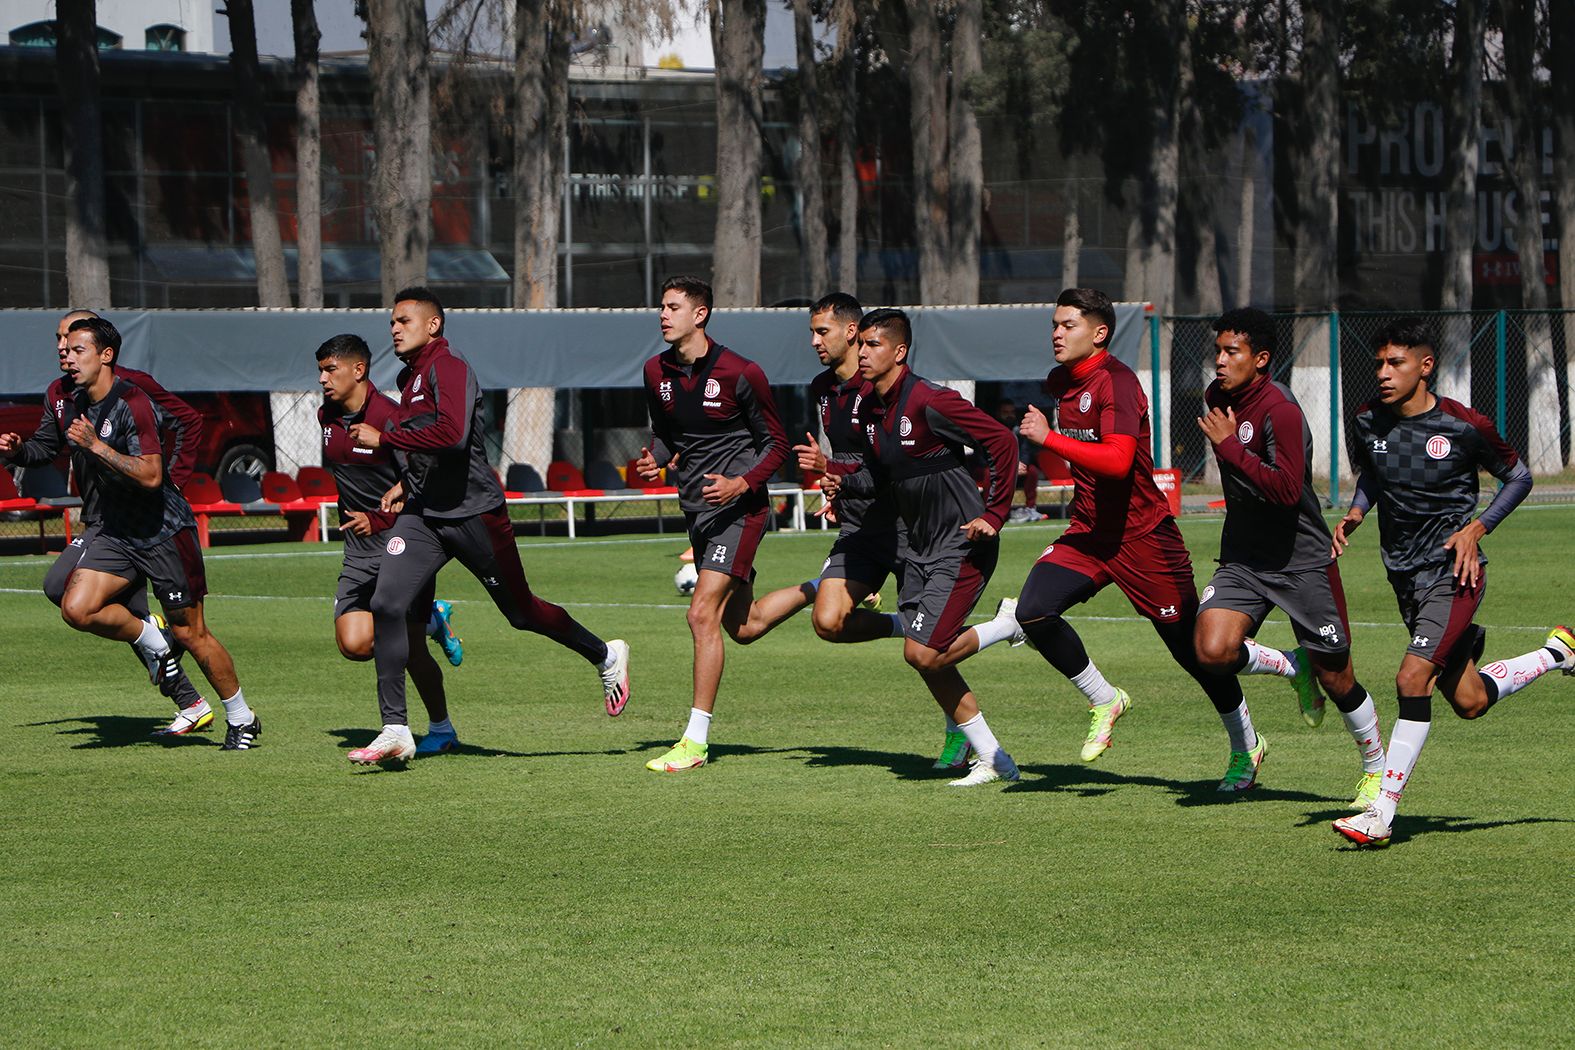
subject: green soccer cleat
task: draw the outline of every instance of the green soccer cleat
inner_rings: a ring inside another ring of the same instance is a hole
[[[707,744],[695,742],[686,736],[681,739],[665,754],[646,763],[646,768],[655,772],[678,773],[696,769],[706,764],[708,753]]]
[[[964,733],[960,730],[946,732],[944,744],[939,756],[932,765],[933,770],[953,770],[966,767],[970,757],[970,746]]]
[[[1318,727],[1324,718],[1326,701],[1319,688],[1314,676],[1309,655],[1304,647],[1299,647],[1287,654],[1296,668],[1296,672],[1290,681],[1296,693],[1303,719],[1311,727]]]
[[[1377,800],[1382,786],[1383,774],[1379,772],[1364,772],[1358,782],[1354,796],[1348,808],[1356,812],[1362,812],[1373,806]]]
[[[1266,738],[1259,733],[1255,747],[1247,751],[1231,751],[1228,769],[1216,789],[1221,792],[1243,792],[1256,786],[1258,771],[1267,751]]]
[[[1132,700],[1125,690],[1117,689],[1115,699],[1106,704],[1090,707],[1091,722],[1080,756],[1083,762],[1092,762],[1113,745],[1112,735],[1114,723],[1132,706]]]

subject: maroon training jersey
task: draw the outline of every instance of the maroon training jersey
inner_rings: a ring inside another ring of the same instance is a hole
[[[407,488],[407,510],[435,519],[466,519],[502,506],[505,499],[501,485],[488,460],[484,440],[482,393],[473,370],[462,358],[452,353],[445,338],[438,337],[416,352],[399,374],[400,403],[385,430],[382,442],[396,453]]]
[[[381,498],[400,478],[393,451],[386,444],[375,449],[356,446],[349,433],[349,427],[364,422],[381,431],[386,431],[397,412],[397,407],[368,380],[366,401],[359,413],[341,414],[335,404],[326,402],[317,410],[323,437],[323,459],[332,473],[339,493],[339,522],[344,525],[347,511],[367,513],[374,535],[393,524],[396,516],[380,510]],[[345,535],[346,546],[365,541],[368,537]]]
[[[681,509],[696,516],[697,527],[711,520],[762,509],[767,505],[767,483],[786,458],[790,447],[766,378],[758,365],[707,337],[708,353],[691,365],[683,365],[672,347],[648,359],[644,367],[644,382],[653,438],[650,451],[660,465],[676,456]],[[705,502],[706,473],[742,478],[749,484],[748,493],[720,509]]]
[[[196,526],[189,505],[164,474],[156,488],[145,488],[81,447],[72,446],[72,465],[84,492],[93,492],[103,531],[135,547],[150,547],[165,542],[179,530]],[[85,418],[103,442],[115,451],[134,457],[162,454],[158,409],[146,394],[126,381],[117,379],[102,400],[90,404],[86,390],[76,390],[72,400],[76,414]]]
[[[1087,374],[1076,378],[1071,367],[1059,366],[1050,372],[1044,385],[1045,392],[1058,400],[1056,429],[1066,437],[1095,444],[1108,435],[1128,435],[1137,441],[1131,472],[1120,478],[1099,477],[1085,467],[1069,464],[1075,487],[1067,533],[1088,533],[1107,542],[1113,551],[1124,541],[1145,536],[1171,515],[1169,502],[1153,480],[1152,444],[1148,400],[1134,371],[1108,353]]]

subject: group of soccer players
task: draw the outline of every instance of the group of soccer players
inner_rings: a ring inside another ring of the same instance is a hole
[[[1080,757],[1097,760],[1134,699],[1103,676],[1064,614],[1115,584],[1219,712],[1231,751],[1220,791],[1254,787],[1269,744],[1255,729],[1237,675],[1270,674],[1289,679],[1309,725],[1322,721],[1326,693],[1340,712],[1362,763],[1352,808],[1333,828],[1360,846],[1386,846],[1399,800],[1427,735],[1435,686],[1463,718],[1474,718],[1550,670],[1575,673],[1575,632],[1557,626],[1535,651],[1480,666],[1486,632],[1472,621],[1486,588],[1480,542],[1531,490],[1530,474],[1485,417],[1428,389],[1439,355],[1432,332],[1414,318],[1388,325],[1374,343],[1379,393],[1353,423],[1360,475],[1351,507],[1331,533],[1312,485],[1310,427],[1290,391],[1272,380],[1274,322],[1262,310],[1230,310],[1215,323],[1216,374],[1197,422],[1218,460],[1227,504],[1217,573],[1199,596],[1187,547],[1153,476],[1148,402],[1135,373],[1108,352],[1116,321],[1111,300],[1094,289],[1068,289],[1056,300],[1047,409],[1028,407],[1015,434],[957,393],[912,371],[912,323],[901,309],[864,310],[851,295],[829,294],[810,309],[811,345],[825,369],[811,384],[829,457],[812,431],[791,448],[762,369],[707,335],[712,290],[697,277],[666,280],[659,311],[664,350],[643,369],[653,436],[634,467],[647,481],[674,474],[699,573],[687,617],[694,644],[693,703],[681,738],[647,768],[671,774],[703,767],[725,658],[723,634],[747,645],[808,606],[818,636],[837,643],[903,636],[905,655],[943,711],[947,730],[936,769],[963,770],[953,787],[1018,780],[1018,767],[993,733],[957,665],[987,646],[1028,643],[1087,698],[1091,719]],[[359,764],[395,763],[456,748],[441,673],[423,641],[430,634],[456,666],[463,654],[434,583],[441,566],[456,558],[482,583],[510,625],[554,639],[597,668],[607,715],[620,715],[630,697],[629,646],[601,638],[529,589],[481,430],[482,393],[471,367],[447,345],[442,304],[424,287],[397,294],[390,327],[400,371],[397,401],[376,395],[365,341],[336,335],[317,348],[324,458],[337,482],[345,557],[335,602],[336,643],[348,659],[375,661],[381,732],[348,755]],[[178,713],[157,735],[183,736],[209,727],[214,713],[179,666],[189,651],[225,708],[227,750],[254,748],[263,728],[242,694],[230,655],[205,625],[205,577],[192,512],[179,489],[192,472],[198,415],[145,374],[118,366],[119,332],[89,310],[62,317],[56,339],[62,377],[51,385],[34,435],[0,434],[0,458],[35,467],[69,453],[85,526],[49,571],[44,590],[73,628],[128,642]],[[1356,679],[1337,561],[1371,508],[1379,509],[1381,554],[1412,641],[1396,678],[1400,712],[1385,749],[1372,696]],[[1076,484],[1067,527],[1032,565],[1019,595],[976,626],[966,623],[994,571],[1018,480],[1019,439],[1066,459]],[[769,514],[767,483],[790,457],[819,480],[837,536],[818,578],[755,597],[753,564]],[[1283,652],[1252,640],[1274,606],[1289,617],[1298,648]],[[419,745],[407,725],[406,671],[425,703],[431,727]],[[1504,486],[1478,517],[1478,470],[1489,470]],[[896,577],[898,611],[877,612],[880,587]],[[165,617],[148,609],[150,583]]]

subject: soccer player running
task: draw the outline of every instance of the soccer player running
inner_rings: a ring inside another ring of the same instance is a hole
[[[350,439],[360,448],[393,450],[401,479],[380,499],[380,509],[398,515],[388,529],[371,604],[381,731],[368,746],[350,750],[348,758],[358,764],[399,764],[416,755],[416,744],[408,726],[404,677],[410,661],[411,635],[405,622],[413,606],[430,592],[438,571],[456,557],[483,585],[512,627],[541,634],[587,659],[600,673],[607,714],[620,715],[630,696],[627,642],[600,640],[561,608],[534,596],[525,577],[499,481],[485,454],[482,393],[473,369],[451,351],[444,334],[445,315],[440,302],[428,288],[412,287],[397,292],[391,315],[393,350],[404,366],[398,376],[400,403],[385,430],[364,419],[349,426]]]
[[[9,459],[25,467],[47,465],[69,451],[65,432],[74,411],[74,388],[66,353],[70,325],[79,320],[97,318],[96,312],[75,309],[62,316],[56,330],[57,355],[62,375],[46,389],[42,419],[31,438],[24,441],[16,434],[0,435],[0,459]],[[161,450],[169,453],[168,480],[178,488],[192,475],[202,428],[201,415],[184,401],[167,391],[147,373],[120,366],[115,352],[115,375],[143,391],[160,408]],[[159,690],[176,704],[177,712],[173,720],[153,733],[155,737],[182,735],[210,727],[214,714],[179,664],[180,650],[174,649],[165,656],[158,683]],[[99,527],[98,501],[92,486],[79,477],[77,486],[84,503],[80,511],[82,527],[45,574],[42,590],[51,602],[59,608],[71,576]],[[116,599],[138,619],[158,623],[159,618],[151,615],[145,581],[139,580]],[[141,667],[147,667],[147,657],[133,642],[131,648]]]
[[[1553,669],[1575,674],[1575,634],[1566,626],[1553,627],[1541,649],[1478,668],[1487,631],[1472,621],[1486,591],[1486,560],[1478,545],[1532,490],[1531,473],[1484,415],[1429,390],[1437,359],[1435,336],[1421,319],[1408,316],[1383,327],[1374,342],[1379,395],[1362,409],[1352,426],[1359,481],[1349,510],[1333,531],[1332,555],[1339,558],[1370,509],[1378,508],[1381,555],[1404,622],[1412,637],[1397,674],[1398,716],[1391,733],[1381,790],[1361,813],[1335,820],[1332,828],[1360,846],[1383,847],[1389,843],[1396,810],[1431,727],[1431,696],[1435,685],[1461,718],[1477,719],[1502,700]],[[1486,509],[1475,518],[1482,469],[1504,482]]]
[[[380,510],[382,496],[400,479],[391,451],[387,447],[373,449],[354,445],[349,428],[362,421],[383,430],[396,413],[393,402],[380,394],[368,375],[371,358],[369,347],[358,335],[342,334],[325,341],[315,353],[325,400],[317,413],[323,436],[323,458],[335,478],[345,554],[334,603],[335,638],[342,654],[352,661],[368,661],[374,658],[374,628],[371,603],[384,550],[380,534],[394,523],[395,515]],[[412,604],[407,621],[409,652],[408,670],[429,716],[429,733],[416,745],[416,757],[451,752],[460,744],[448,715],[442,671],[424,644],[423,635],[431,635],[444,651],[450,663],[458,667],[464,657],[461,641],[452,631],[450,602],[433,600],[431,587]]]
[[[1010,507],[1016,479],[1017,441],[1005,427],[953,390],[922,379],[907,366],[912,337],[910,320],[902,310],[876,309],[859,321],[860,371],[871,386],[860,410],[867,448],[862,465],[847,474],[829,473],[821,484],[830,498],[871,498],[892,503],[906,528],[907,548],[900,576],[899,610],[905,621],[905,659],[920,675],[951,724],[957,724],[974,753],[969,774],[949,784],[962,788],[1019,779],[1018,767],[993,734],[957,664],[987,646],[1021,636],[1013,617],[1000,615],[973,628],[965,624],[995,569],[999,553],[999,531]],[[966,463],[966,448],[983,449],[987,462],[987,487],[983,496]]]
[[[1089,656],[1081,639],[1064,615],[1113,583],[1141,616],[1148,619],[1177,664],[1199,683],[1223,721],[1234,752],[1251,748],[1246,704],[1237,682],[1206,673],[1198,663],[1193,637],[1198,602],[1190,556],[1165,496],[1153,480],[1149,403],[1134,372],[1108,352],[1115,327],[1115,309],[1106,294],[1092,288],[1071,288],[1059,294],[1053,318],[1052,349],[1055,362],[1044,387],[1054,400],[1058,430],[1036,406],[1029,406],[1018,428],[1024,437],[1066,459],[1075,482],[1069,524],[1059,538],[1043,552],[1028,575],[1016,604],[1016,615],[1032,645],[1089,701],[1090,725],[1079,757],[1091,763],[1113,745],[1113,725],[1134,703],[1127,692],[1110,684]]]
[[[1385,758],[1373,699],[1355,678],[1349,647],[1349,629],[1341,578],[1330,552],[1332,538],[1312,483],[1312,435],[1302,410],[1288,390],[1271,379],[1268,372],[1274,348],[1274,321],[1263,311],[1249,308],[1228,311],[1215,322],[1216,378],[1205,391],[1206,414],[1197,420],[1219,462],[1226,503],[1218,569],[1202,596],[1196,631],[1197,654],[1204,667],[1217,675],[1270,674],[1292,679],[1307,723],[1317,725],[1322,719],[1322,699],[1308,679],[1308,668],[1337,706],[1360,754],[1362,769],[1352,806],[1364,810],[1377,790]],[[1243,790],[1254,785],[1268,746],[1244,712],[1247,750],[1234,748],[1223,785]],[[1289,653],[1259,645],[1250,639],[1274,605],[1287,614],[1299,648]]]
[[[694,645],[693,702],[684,734],[670,750],[646,763],[651,771],[674,773],[700,768],[707,760],[709,731],[726,657],[721,632],[746,645],[809,603],[810,585],[775,591],[757,601],[752,597],[753,561],[766,526],[769,481],[788,455],[788,443],[766,377],[758,365],[711,339],[705,330],[712,307],[712,287],[696,276],[674,276],[664,281],[659,315],[662,338],[669,348],[645,361],[643,377],[652,430],[652,444],[643,450],[636,469],[646,479],[655,481],[664,465],[676,467],[679,492],[698,574],[687,617]]]
[[[166,477],[158,424],[159,410],[142,390],[116,377],[113,363],[120,349],[120,334],[110,322],[96,318],[74,321],[68,331],[67,361],[74,385],[66,437],[73,447],[73,470],[98,501],[99,528],[70,577],[61,605],[64,620],[77,630],[137,644],[156,683],[167,674],[171,643],[157,622],[137,618],[119,600],[129,587],[152,583],[176,642],[192,654],[223,702],[227,725],[223,750],[250,750],[262,732],[261,721],[245,701],[230,654],[208,628],[204,616],[205,574],[191,508]]]

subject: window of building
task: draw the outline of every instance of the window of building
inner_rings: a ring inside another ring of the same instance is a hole
[[[186,31],[177,26],[165,24],[148,27],[145,36],[145,49],[150,51],[185,52],[185,43]]]
[[[51,21],[42,21],[21,26],[9,32],[9,43],[13,46],[51,47],[56,46],[57,36],[55,23]],[[119,49],[123,43],[121,35],[101,27],[96,27],[96,45],[99,50]]]

